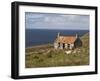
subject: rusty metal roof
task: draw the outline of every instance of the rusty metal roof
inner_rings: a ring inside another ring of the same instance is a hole
[[[64,43],[71,44],[75,42],[76,38],[75,36],[59,36],[56,40],[55,42],[62,43]]]

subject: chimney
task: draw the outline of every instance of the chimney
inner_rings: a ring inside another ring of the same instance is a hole
[[[58,37],[59,39],[60,34],[58,31],[57,39]]]
[[[78,38],[78,34],[76,34],[76,38]]]

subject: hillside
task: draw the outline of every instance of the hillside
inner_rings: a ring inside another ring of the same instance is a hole
[[[76,48],[73,50],[63,50],[57,49],[57,50],[53,48],[53,44],[49,44],[45,45],[35,46],[28,48],[26,48],[25,65],[26,68],[42,67],[49,67],[64,66],[73,66],[84,65],[88,65],[89,63],[89,35],[88,33],[86,34],[85,35],[81,37],[81,39],[83,43],[82,47],[78,48]],[[69,55],[68,53],[67,55],[66,51],[70,51]]]

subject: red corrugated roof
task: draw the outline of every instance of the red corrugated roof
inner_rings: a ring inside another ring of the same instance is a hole
[[[70,44],[75,42],[76,38],[75,36],[58,36],[60,37],[56,39],[56,42],[61,43],[66,43]]]

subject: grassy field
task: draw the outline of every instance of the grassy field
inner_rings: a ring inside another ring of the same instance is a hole
[[[82,47],[71,50],[71,53],[70,54],[66,54],[66,50],[67,51],[69,50],[54,49],[53,44],[42,45],[40,46],[35,46],[28,48],[26,48],[25,65],[26,68],[42,67],[51,67],[66,66],[74,66],[85,65],[89,65],[89,35],[88,33],[86,34],[85,35],[81,37],[82,43],[83,41],[83,45]]]

